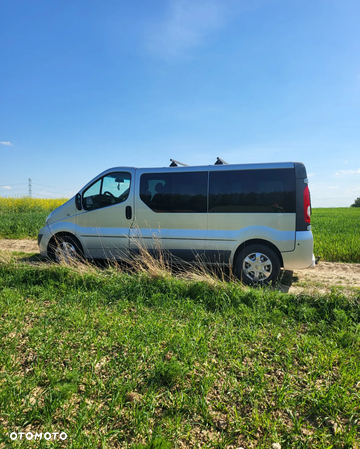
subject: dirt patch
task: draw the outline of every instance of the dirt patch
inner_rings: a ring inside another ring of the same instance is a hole
[[[0,251],[4,251],[32,253],[38,253],[39,251],[38,245],[36,240],[24,239],[0,239]]]
[[[360,264],[342,263],[321,261],[314,267],[309,269],[303,270],[285,271],[283,278],[283,290],[292,293],[297,293],[305,291],[312,292],[315,290],[319,293],[324,293],[329,291],[333,287],[342,287],[345,291],[360,287]]]

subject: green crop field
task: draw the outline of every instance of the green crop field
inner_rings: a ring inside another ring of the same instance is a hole
[[[353,262],[360,263],[360,208],[317,208],[313,209],[312,220],[312,229],[314,236],[314,252],[316,256],[320,256],[323,260],[345,262]]]
[[[268,449],[273,447],[305,449],[360,448],[360,302],[359,290],[347,296],[335,291],[327,295],[290,295],[270,289],[249,289],[235,282],[223,282],[208,277],[198,281],[179,279],[164,271],[128,274],[114,268],[102,269],[85,265],[66,267],[46,263],[31,265],[4,255],[0,265],[0,447],[69,448],[75,449],[98,448],[249,448]],[[57,440],[35,440],[36,435],[57,433]]]

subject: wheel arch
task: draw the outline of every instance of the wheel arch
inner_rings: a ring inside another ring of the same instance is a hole
[[[64,231],[60,231],[53,235],[50,239],[47,246],[47,251],[49,255],[52,251],[52,248],[57,239],[59,239],[63,237],[71,237],[77,244],[84,255],[84,251],[83,246],[80,241],[73,233]]]
[[[278,257],[280,262],[280,266],[282,267],[284,266],[283,259],[281,253],[277,247],[272,243],[267,240],[261,239],[251,239],[245,241],[239,245],[235,252],[233,260],[233,266],[235,266],[236,260],[238,256],[239,253],[246,247],[251,245],[258,244],[264,245],[268,247],[273,250]]]

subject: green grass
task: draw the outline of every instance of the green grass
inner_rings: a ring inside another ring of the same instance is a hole
[[[314,237],[314,252],[316,256],[320,256],[323,260],[337,262],[352,262],[360,263],[360,208],[314,208],[312,216],[312,229]]]
[[[9,441],[10,432],[66,432],[69,440],[52,442],[50,447],[85,448],[231,448],[242,447],[271,448],[273,443],[280,443],[282,448],[355,448],[360,446],[360,297],[357,291],[349,298],[335,291],[326,296],[290,295],[267,289],[246,289],[235,283],[183,281],[167,275],[155,277],[145,274],[125,274],[112,269],[102,270],[83,267],[76,269],[44,264],[39,267],[9,261],[0,263],[0,438],[8,447],[48,447],[50,443]]]
[[[0,213],[0,238],[18,239],[29,238],[36,239],[40,229],[44,226],[46,217],[48,216],[49,212],[45,211],[46,212],[33,212],[11,213]]]

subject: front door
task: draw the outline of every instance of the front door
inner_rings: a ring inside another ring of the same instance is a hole
[[[134,182],[135,170],[126,168],[126,171],[115,171],[107,174],[98,179],[82,192],[82,202],[83,208],[76,218],[76,232],[82,242],[83,242],[85,254],[94,258],[100,258],[123,259],[127,257],[129,248],[129,230],[133,221],[134,213]]]

